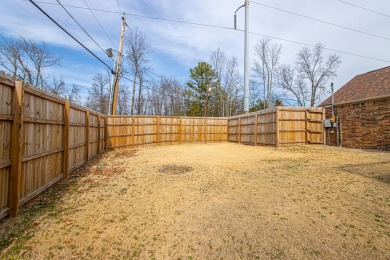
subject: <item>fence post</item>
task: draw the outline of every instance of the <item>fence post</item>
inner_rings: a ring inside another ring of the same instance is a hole
[[[181,117],[179,117],[179,121],[178,132],[178,143],[181,144],[181,125],[182,121],[181,123]]]
[[[324,126],[323,129],[323,135],[322,133],[323,137],[323,145],[327,144],[326,143],[326,131]],[[323,111],[322,116],[322,120],[323,122],[326,118],[326,112],[325,108],[322,108]]]
[[[308,142],[308,133],[309,129],[308,128],[308,109],[305,109],[305,143],[307,146]]]
[[[11,165],[10,188],[10,197],[9,195],[10,203],[10,213],[11,217],[15,217],[19,212],[20,188],[22,157],[23,150],[22,146],[23,140],[23,105],[24,87],[22,81],[15,81],[15,86],[13,98],[13,114],[14,114],[12,126],[11,141]]]
[[[241,143],[241,117],[239,117],[239,121],[238,134],[238,142]]]
[[[207,118],[204,118],[204,143],[208,142],[207,141],[206,135],[207,129],[206,130],[207,126]]]
[[[257,140],[258,128],[257,130],[258,126],[258,115],[256,112],[255,117],[255,122],[254,137],[254,146],[257,146]]]
[[[89,128],[90,124],[89,119],[89,110],[86,110],[85,125],[85,163],[87,164],[89,160]]]
[[[134,150],[135,146],[135,117],[133,114],[132,121],[132,147]]]
[[[108,138],[108,115],[106,115],[104,119],[105,120],[104,137],[104,151],[107,150]]]
[[[70,178],[69,165],[69,137],[70,131],[69,133],[70,125],[70,103],[69,101],[65,101],[64,118],[64,124],[65,122],[64,129],[64,160],[64,164],[63,166],[65,180]]]
[[[230,129],[230,125],[229,120],[231,119],[227,118],[227,142],[231,141],[230,140],[230,131],[229,133]]]
[[[280,128],[279,107],[276,107],[276,114],[275,118],[276,124],[275,122],[276,126],[276,133],[275,142],[276,148],[280,147]]]
[[[156,137],[157,145],[159,145],[159,118],[161,117],[157,116],[157,122]]]
[[[101,118],[100,114],[97,115],[98,119],[98,123],[97,127],[98,127],[97,139],[98,143],[97,148],[97,154],[98,156],[101,152],[100,136],[101,124],[100,122]]]

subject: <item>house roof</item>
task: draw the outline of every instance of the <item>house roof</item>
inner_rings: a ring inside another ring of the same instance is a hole
[[[372,71],[362,74],[356,76],[337,91],[334,94],[334,104],[340,104],[360,100],[368,99],[390,95],[390,66]],[[331,96],[330,96],[318,106],[324,106],[331,105]]]

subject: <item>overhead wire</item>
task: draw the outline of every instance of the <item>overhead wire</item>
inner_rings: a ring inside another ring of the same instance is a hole
[[[267,8],[277,10],[286,13],[301,17],[312,20],[322,23],[348,30],[356,32],[374,37],[390,41],[390,38],[389,38],[371,33],[364,31],[352,28],[323,20],[316,18],[300,14],[290,11],[275,7],[260,3],[259,2],[251,1],[251,3],[262,6]]]
[[[112,46],[116,46],[115,45],[109,36],[106,31],[101,24],[95,15],[92,10],[89,6],[86,0],[83,0],[87,7],[90,11],[93,16],[99,25],[102,30],[105,34],[109,40],[111,42]]]
[[[32,0],[27,0],[31,3],[48,18],[54,23],[67,34],[80,45],[86,50],[93,56],[103,64],[109,69],[111,70],[111,67],[108,65],[94,53],[78,40],[70,33],[63,27],[57,22],[47,13],[39,6]]]
[[[121,8],[119,4],[119,1],[117,0],[116,1],[118,8],[118,10],[122,13],[123,13]]]
[[[163,92],[149,87],[145,85],[143,87],[150,90],[160,94],[174,98],[178,98],[184,100],[184,101],[186,100],[181,97],[177,97],[166,93],[163,93]],[[134,80],[129,78],[125,76],[121,76],[119,77],[125,79],[134,83]],[[145,80],[145,82],[149,82],[147,81]]]
[[[56,1],[59,3],[59,4],[72,19],[84,32],[102,51],[106,54],[106,52],[96,41],[83,27],[74,17],[63,5],[59,0]]]
[[[372,57],[358,54],[345,51],[338,50],[326,47],[324,47],[324,50],[330,51],[338,53],[345,54],[352,56],[368,59],[372,60],[379,61],[387,63],[390,63],[390,60],[386,60]],[[292,43],[304,46],[312,47],[316,47],[315,46],[314,44],[304,43],[292,40],[282,38],[268,35],[254,32],[250,32],[251,34],[274,39],[278,40]],[[239,31],[243,31],[245,30],[241,30]]]
[[[198,23],[191,22],[179,20],[169,19],[149,16],[136,14],[126,13],[127,16],[131,16],[149,19],[159,20],[184,24],[213,28],[230,30],[234,31],[235,29],[232,27],[214,25]],[[323,48],[325,50],[345,54],[352,56],[383,62],[390,63],[390,60],[386,60],[368,56],[349,52],[345,51],[327,48]],[[315,45],[287,39],[279,37],[263,34],[256,32],[248,32],[251,34],[270,38],[278,40],[292,43],[305,46],[313,47]],[[122,14],[116,11],[111,11],[89,8],[95,11],[111,13],[118,14]],[[86,9],[88,8],[78,6],[64,5],[68,7],[82,9]],[[54,3],[50,3],[39,1],[39,3],[51,5],[58,5]],[[244,32],[244,30],[237,29],[236,31]],[[31,0],[24,0],[29,1]]]
[[[376,11],[372,9],[371,9],[361,6],[345,1],[341,0],[335,0],[345,4],[353,6],[357,8],[365,10],[376,14],[390,18],[390,15]]]

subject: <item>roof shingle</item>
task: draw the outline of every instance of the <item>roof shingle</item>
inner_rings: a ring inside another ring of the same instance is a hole
[[[356,76],[337,91],[334,94],[334,100],[335,104],[339,104],[353,101],[372,98],[390,95],[390,66],[380,69],[376,70],[362,74]],[[330,96],[318,106],[326,106],[331,104],[331,96]]]

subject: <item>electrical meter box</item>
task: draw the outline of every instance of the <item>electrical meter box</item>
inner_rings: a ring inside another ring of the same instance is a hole
[[[325,119],[324,122],[324,127],[327,128],[333,127],[332,126],[331,119]]]

